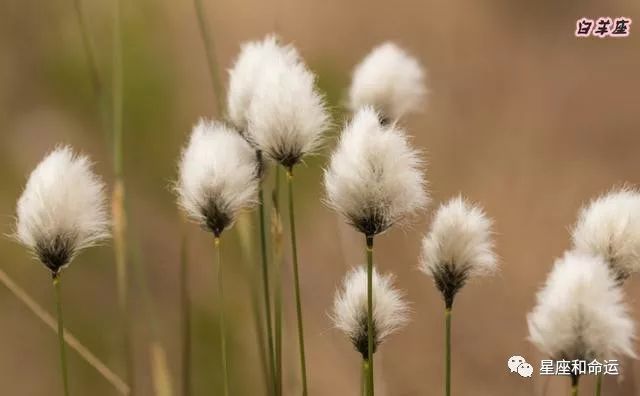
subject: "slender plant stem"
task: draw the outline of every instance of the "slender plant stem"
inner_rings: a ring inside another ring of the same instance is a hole
[[[129,389],[125,382],[112,371],[80,342],[77,338],[66,329],[64,329],[64,340],[68,346],[72,349],[111,384],[115,387],[119,394],[129,395]],[[57,325],[57,320],[51,315],[41,306],[23,289],[14,282],[4,271],[0,269],[0,280],[15,297],[26,305],[29,310],[48,327],[57,334],[59,333]]]
[[[219,314],[219,322],[220,342],[223,370],[223,384],[224,396],[229,396],[229,384],[227,351],[225,318],[224,297],[224,289],[221,247],[220,239],[217,235],[214,240],[214,244],[216,252],[217,262],[217,282],[218,292]]]
[[[189,282],[187,242],[186,231],[183,226],[181,238],[180,255],[181,264],[180,268],[181,300],[183,320],[182,321],[183,325],[182,332],[182,376],[183,396],[189,396],[191,393],[191,328],[190,299],[188,287]]]
[[[367,235],[366,238],[367,266],[367,333],[368,341],[367,350],[368,356],[367,361],[368,361],[367,394],[370,396],[374,396],[374,363],[373,359],[374,351],[374,337],[373,314],[373,236]]]
[[[126,372],[131,394],[135,394],[134,374],[131,333],[129,313],[130,313],[129,301],[127,267],[126,224],[125,199],[125,186],[123,174],[123,129],[122,125],[123,97],[122,33],[121,18],[121,0],[114,0],[113,27],[113,74],[112,78],[113,92],[112,120],[113,136],[113,159],[115,178],[115,183],[112,202],[113,232],[117,279],[118,297],[124,331],[124,348]]]
[[[290,231],[292,250],[292,255],[294,275],[294,282],[296,303],[297,319],[301,369],[302,385],[302,395],[304,396],[308,395],[306,364],[304,338],[303,324],[302,309],[300,291],[299,273],[295,224],[294,205],[293,182],[293,169],[291,166],[287,171],[289,209]]]
[[[69,396],[69,390],[68,375],[64,336],[64,324],[62,308],[60,284],[59,274],[55,273],[53,276],[53,283],[55,291],[58,325],[58,330],[59,352],[60,356],[61,370],[64,392],[64,396]]]
[[[206,22],[202,0],[194,0],[194,7],[196,11],[200,33],[202,38],[209,71],[211,83],[217,106],[218,116],[222,116],[223,112],[222,91],[222,86],[220,82],[219,71],[213,39],[211,39],[211,33]]]
[[[596,384],[595,396],[601,396],[601,393],[603,381],[603,374],[599,374],[597,377]]]
[[[283,252],[282,224],[280,212],[280,202],[279,198],[280,190],[280,178],[281,170],[279,166],[275,166],[275,181],[272,193],[272,214],[271,221],[273,244],[272,248],[274,272],[274,308],[275,354],[275,370],[276,396],[282,395],[282,299],[281,272]]]
[[[262,183],[260,183],[259,190],[259,196],[260,236],[262,268],[263,285],[266,321],[267,337],[269,356],[269,366],[271,378],[270,384],[273,388],[273,392],[277,392],[276,386],[274,361],[275,357],[274,352],[274,346],[273,333],[271,321],[271,306],[269,282],[268,260],[267,253],[266,226],[264,204],[264,191]]]
[[[362,362],[360,391],[360,395],[362,396],[366,396],[367,394],[367,381],[368,377],[369,365],[367,359],[363,359]]]
[[[445,310],[445,396],[451,396],[451,329],[452,307],[446,307]]]
[[[579,384],[579,376],[571,376],[571,396],[578,396]]]
[[[578,385],[572,385],[571,390],[571,395],[574,396],[578,396]]]

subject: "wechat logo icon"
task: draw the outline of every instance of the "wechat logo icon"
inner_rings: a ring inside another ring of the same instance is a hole
[[[530,378],[532,375],[534,370],[531,364],[527,363],[525,359],[521,356],[514,355],[508,359],[507,365],[511,373],[518,373],[521,377]]]

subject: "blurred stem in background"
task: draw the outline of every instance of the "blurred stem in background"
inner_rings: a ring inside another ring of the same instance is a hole
[[[191,335],[190,300],[188,285],[188,265],[187,236],[184,221],[181,221],[180,265],[180,286],[182,313],[182,384],[183,396],[189,396],[191,393]]]
[[[304,337],[303,322],[301,298],[300,291],[299,272],[295,223],[294,197],[293,188],[293,166],[287,169],[287,177],[289,208],[289,223],[291,242],[293,267],[294,275],[294,284],[296,304],[297,320],[299,348],[302,385],[302,395],[305,396],[308,394],[305,350]]]
[[[79,356],[97,371],[104,378],[115,387],[118,392],[123,395],[129,395],[129,390],[127,384],[111,370],[82,344],[78,341],[76,337],[63,327],[62,330],[64,340],[68,346],[77,352]],[[29,310],[52,330],[59,334],[61,333],[54,318],[41,306],[9,277],[5,272],[0,269],[0,282],[4,284],[10,292],[26,305]]]
[[[122,40],[121,13],[121,0],[115,0],[113,18],[113,65],[112,86],[113,104],[112,108],[113,148],[113,160],[115,179],[112,201],[112,211],[114,250],[116,266],[118,297],[124,331],[124,347],[126,376],[132,395],[135,394],[135,380],[132,350],[132,337],[130,325],[130,305],[128,289],[127,263],[126,228],[127,223],[125,207],[125,188],[123,168],[123,130],[122,126],[123,94]]]
[[[367,352],[368,356],[367,361],[368,370],[367,383],[367,395],[372,396],[374,395],[374,365],[373,361],[374,351],[374,337],[373,314],[373,245],[373,236],[366,234],[367,271]]]
[[[220,342],[222,360],[223,374],[223,386],[224,396],[229,396],[229,381],[227,356],[226,335],[225,317],[224,296],[223,271],[222,266],[221,244],[219,236],[215,236],[214,242],[217,260],[217,291],[219,307],[219,320]]]
[[[275,181],[272,193],[271,236],[272,234],[272,250],[274,271],[274,301],[275,353],[274,359],[275,361],[275,387],[277,396],[282,395],[282,300],[281,271],[283,256],[283,235],[279,196],[280,194],[280,177],[281,171],[279,166],[275,166]]]
[[[64,325],[62,307],[59,273],[53,273],[52,278],[55,291],[55,296],[57,312],[58,328],[59,354],[60,353],[61,370],[64,392],[64,396],[69,396],[69,390],[67,365],[64,336]]]
[[[203,41],[205,53],[206,55],[214,97],[216,102],[218,117],[222,117],[223,113],[222,92],[222,86],[220,82],[219,71],[214,44],[214,40],[210,38],[211,36],[204,14],[204,9],[202,4],[202,0],[194,0],[194,5],[197,16],[200,33]]]
[[[603,374],[599,374],[597,377],[595,395],[597,396],[601,396],[601,392],[603,379]]]

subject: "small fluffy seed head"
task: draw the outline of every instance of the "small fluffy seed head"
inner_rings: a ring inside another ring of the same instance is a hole
[[[482,209],[471,204],[460,196],[440,206],[434,217],[429,233],[423,238],[420,269],[426,274],[434,278],[437,287],[443,295],[446,304],[450,308],[456,294],[464,285],[469,278],[494,273],[497,268],[497,258],[494,252],[492,236],[492,221],[487,217]]]
[[[370,107],[365,107],[357,112],[353,119],[345,128],[335,151],[331,157],[329,167],[325,170],[324,179],[328,205],[344,216],[348,222],[365,235],[372,236],[383,232],[396,223],[403,223],[410,216],[426,206],[430,200],[426,191],[426,183],[421,170],[423,164],[417,151],[411,148],[405,133],[394,125],[384,126],[379,123],[377,113]]]
[[[176,187],[179,204],[189,217],[218,236],[232,224],[241,210],[253,207],[257,203],[258,180],[258,165],[255,152],[239,133],[221,123],[201,120],[194,128],[187,147],[183,150],[179,165],[179,179]]]
[[[427,92],[425,82],[425,72],[417,60],[395,44],[388,42],[373,49],[355,69],[349,94],[349,106],[353,112],[364,106],[373,106],[381,115],[381,120],[397,120],[408,113],[419,111],[423,106]]]
[[[287,57],[281,57],[275,61],[263,66],[260,70],[260,77],[256,82],[254,95],[248,110],[248,135],[253,144],[269,158],[288,168],[292,167],[301,161],[303,156],[318,149],[323,135],[329,127],[329,118],[324,99],[315,86],[315,76],[299,58],[294,61]]]
[[[248,113],[250,105],[256,93],[258,82],[263,75],[265,70],[272,65],[281,62],[293,64],[298,62],[299,55],[293,46],[281,44],[275,35],[269,35],[260,41],[252,41],[244,43],[238,56],[229,72],[229,85],[227,99],[228,116],[230,120],[238,130],[244,134],[248,126]]]
[[[607,261],[618,280],[623,280],[633,273],[640,271],[640,193],[633,189],[623,188],[606,194],[592,201],[580,211],[578,220],[572,231],[573,246],[575,250],[594,255],[600,255]]]
[[[624,304],[622,291],[612,277],[607,265],[601,257],[575,252],[569,252],[555,262],[554,266],[544,286],[537,294],[537,305],[527,318],[531,342],[543,352],[556,359],[578,360],[605,359],[616,358],[620,355],[635,356],[633,351],[634,325]]]
[[[363,358],[368,358],[367,306],[367,272],[365,266],[351,269],[344,279],[341,289],[337,291],[334,301],[332,319],[336,327],[347,335],[356,349],[362,354]],[[387,337],[401,328],[409,321],[409,308],[401,293],[393,287],[393,278],[390,274],[382,276],[374,269],[372,276],[373,302],[374,353],[377,348]]]
[[[69,264],[80,250],[94,245],[109,237],[109,221],[106,206],[105,185],[92,170],[92,166],[88,157],[75,154],[69,146],[57,148],[45,157],[32,172],[22,194],[17,203],[17,218],[14,237],[34,253],[43,264],[55,275],[64,267]]]

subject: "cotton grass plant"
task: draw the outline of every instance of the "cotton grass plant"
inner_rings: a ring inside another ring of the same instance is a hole
[[[493,250],[492,231],[492,222],[479,207],[475,206],[459,196],[440,206],[434,216],[429,233],[424,238],[422,244],[422,252],[419,269],[433,279],[436,286],[442,295],[445,306],[445,395],[451,395],[451,327],[452,311],[455,297],[467,282],[473,278],[493,274],[497,269],[497,258]]]
[[[366,394],[366,381],[369,370],[369,348],[368,305],[367,268],[363,266],[352,269],[343,280],[342,286],[336,293],[331,317],[335,327],[345,334],[362,357],[362,383],[361,396]],[[373,291],[372,303],[373,307],[373,345],[372,354],[376,352],[379,346],[392,334],[404,327],[409,319],[409,308],[401,293],[393,287],[393,277],[389,275],[380,276],[375,268],[372,275]]]
[[[527,317],[530,341],[544,353],[557,360],[577,360],[610,359],[614,357],[625,356],[635,357],[633,346],[635,327],[623,302],[623,294],[606,261],[601,257],[578,252],[567,252],[564,256],[556,261],[544,285],[537,295],[535,308]],[[571,395],[577,395],[580,375],[572,370],[571,381]]]
[[[353,119],[343,130],[337,147],[331,156],[329,164],[325,171],[324,178],[328,205],[342,215],[348,223],[365,236],[365,243],[367,255],[367,330],[368,339],[367,350],[368,379],[367,384],[368,395],[374,395],[374,370],[373,353],[374,349],[373,286],[373,244],[375,236],[385,232],[394,225],[406,223],[409,217],[425,207],[429,201],[424,177],[422,171],[423,163],[417,151],[411,148],[405,132],[394,125],[385,126],[381,124],[379,115],[372,107],[365,107],[357,112]]]
[[[240,212],[251,208],[257,204],[258,180],[258,167],[254,150],[235,130],[219,122],[212,122],[201,120],[194,128],[188,144],[182,153],[179,165],[179,177],[176,187],[179,203],[188,217],[213,234],[217,260],[217,292],[220,314],[220,343],[223,371],[223,391],[225,396],[229,395],[227,351],[224,306],[224,288],[223,267],[221,251],[221,234],[232,225]]]
[[[61,296],[61,274],[81,250],[97,244],[109,237],[109,222],[106,206],[105,188],[104,184],[91,168],[91,163],[88,157],[75,154],[69,146],[57,148],[45,157],[30,175],[23,192],[17,203],[17,215],[14,238],[29,249],[34,255],[50,272],[54,284],[58,324],[58,333],[60,360],[64,395],[69,396],[69,386],[64,337],[64,325]]]

